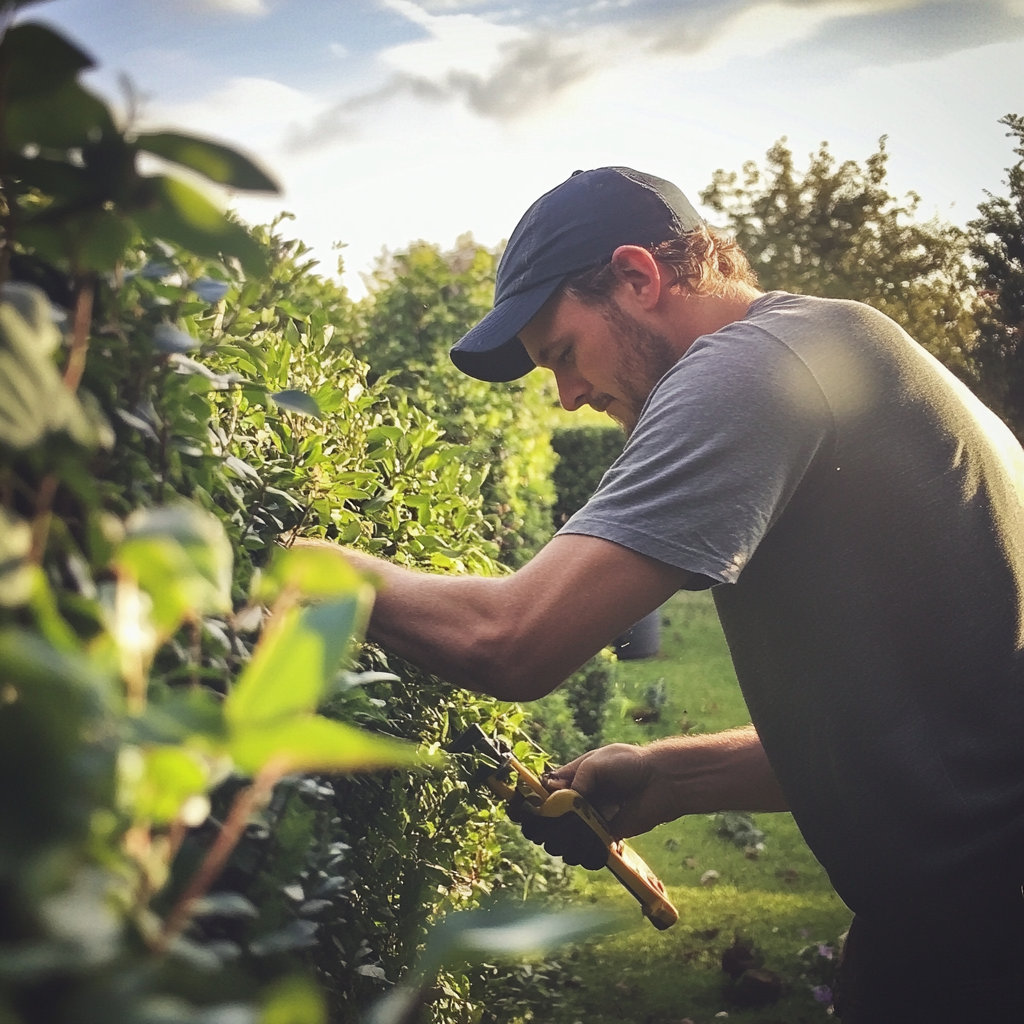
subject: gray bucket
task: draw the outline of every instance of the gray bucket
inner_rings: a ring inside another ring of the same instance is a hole
[[[613,641],[613,647],[617,656],[623,660],[637,660],[656,656],[660,649],[661,611],[659,607],[647,615]]]

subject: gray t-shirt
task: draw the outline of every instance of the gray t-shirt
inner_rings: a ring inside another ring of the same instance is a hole
[[[959,382],[887,317],[860,303],[770,293],[754,301],[745,319],[699,339],[656,386],[620,459],[610,468],[593,498],[560,531],[601,537],[708,578],[714,597],[750,714],[799,825],[847,905],[857,911],[925,898],[935,885],[959,884],[984,871],[1021,872],[1024,861],[1024,452],[1005,426]]]

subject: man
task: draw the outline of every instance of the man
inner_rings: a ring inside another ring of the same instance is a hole
[[[790,809],[840,895],[855,912],[836,999],[845,1023],[1024,1020],[1024,557],[1024,452],[1001,423],[895,324],[866,305],[759,291],[742,253],[709,229],[673,184],[626,168],[604,168],[575,175],[536,202],[517,226],[499,268],[494,309],[452,349],[452,358],[462,370],[487,381],[512,380],[538,365],[553,371],[565,409],[589,405],[621,421],[630,439],[593,498],[525,568],[502,579],[434,577],[355,555],[384,579],[369,634],[390,648],[455,683],[515,701],[546,695],[598,649],[677,590],[712,588],[754,726],[713,736],[682,737],[639,748],[619,744],[592,752],[552,775],[552,785],[576,788],[599,806],[616,805],[611,828],[625,838],[689,812]]]

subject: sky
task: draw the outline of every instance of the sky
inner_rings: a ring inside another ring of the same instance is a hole
[[[100,66],[86,76],[90,87],[124,109],[127,80],[139,130],[172,126],[229,141],[258,159],[283,184],[283,197],[226,197],[249,222],[266,222],[282,209],[296,215],[289,231],[311,246],[325,271],[333,274],[341,242],[345,283],[357,296],[383,247],[394,251],[421,237],[449,249],[464,231],[490,246],[506,239],[529,204],[579,168],[624,164],[671,179],[695,202],[716,168],[738,170],[784,136],[801,163],[825,139],[838,158],[864,160],[887,135],[891,189],[920,195],[922,213],[965,223],[988,191],[1000,193],[1013,153],[999,117],[1024,111],[1024,0],[524,0],[508,4],[490,0],[51,0],[25,9],[18,17],[55,25],[92,55]]]

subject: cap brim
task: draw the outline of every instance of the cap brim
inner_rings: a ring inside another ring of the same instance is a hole
[[[541,284],[523,293],[508,297],[497,305],[450,350],[450,357],[458,369],[475,378],[491,382],[506,382],[520,378],[536,366],[516,336],[539,311],[561,282],[560,277]]]

